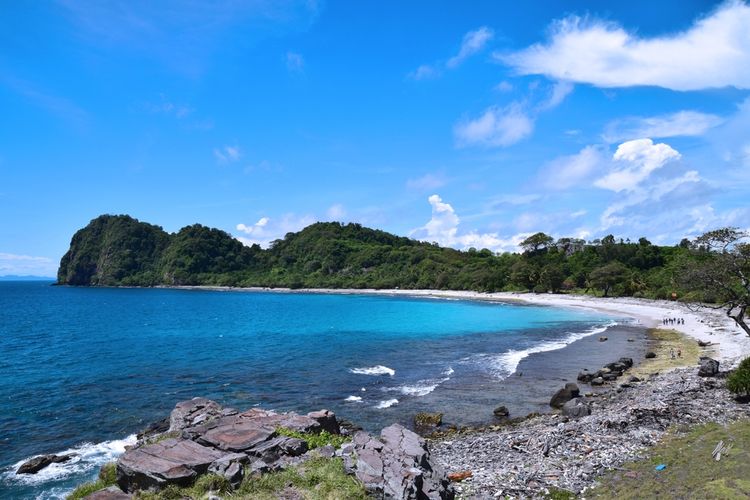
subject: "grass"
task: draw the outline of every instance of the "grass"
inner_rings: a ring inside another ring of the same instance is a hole
[[[85,483],[79,486],[65,498],[68,500],[77,500],[82,499],[94,492],[116,484],[116,465],[113,461],[102,466],[97,480],[92,482]]]
[[[683,436],[672,432],[659,444],[650,450],[648,459],[626,464],[623,469],[604,476],[599,485],[585,494],[586,498],[621,499],[639,499],[643,498],[664,499],[696,498],[705,499],[745,499],[750,497],[750,420],[742,420],[729,425],[709,424],[696,427]],[[712,457],[712,452],[720,440],[733,445],[730,451],[722,454],[721,460],[717,462]],[[656,472],[655,465],[666,464],[666,469]]]
[[[329,459],[312,459],[297,467],[257,476],[247,476],[236,492],[232,492],[229,483],[224,478],[212,474],[201,476],[191,488],[168,487],[159,492],[139,492],[135,498],[139,500],[177,500],[188,499],[197,500],[205,498],[208,492],[220,494],[227,499],[250,500],[261,500],[283,498],[303,498],[307,500],[365,500],[367,496],[363,487],[355,478],[346,474],[341,458]]]
[[[339,448],[341,445],[350,440],[345,436],[336,434],[332,434],[324,430],[319,433],[303,433],[282,427],[276,429],[277,434],[288,437],[297,438],[307,442],[309,450],[329,445]]]
[[[650,348],[657,356],[651,359],[645,359],[638,365],[632,368],[628,373],[646,379],[650,374],[664,372],[675,368],[687,366],[696,366],[700,356],[705,354],[695,340],[675,330],[659,329],[651,329],[648,331],[650,342]],[[670,348],[676,353],[681,350],[682,356],[671,360]]]

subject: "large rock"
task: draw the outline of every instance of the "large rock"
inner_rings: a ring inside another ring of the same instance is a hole
[[[124,492],[132,492],[143,489],[158,489],[174,483],[179,486],[189,486],[199,474],[206,473],[213,463],[226,457],[227,453],[204,446],[189,440],[166,439],[166,440],[126,451],[119,459],[117,465],[117,484]]]
[[[700,367],[698,373],[699,376],[704,377],[711,377],[716,376],[719,372],[719,367],[720,363],[718,361],[708,357],[700,357]]]
[[[208,472],[217,474],[226,478],[235,489],[239,487],[244,477],[245,465],[248,461],[247,455],[238,453],[231,453],[213,462],[208,468]]]
[[[195,398],[178,403],[170,415],[169,431],[174,432],[181,431],[186,428],[204,424],[212,420],[222,416],[223,408],[217,403],[211,400],[204,398]]]
[[[99,490],[88,495],[83,500],[130,500],[134,497],[132,495],[125,493],[115,486],[110,486],[110,487]]]
[[[341,430],[334,412],[325,409],[308,413],[307,416],[319,423],[321,429],[332,434],[340,434]]]
[[[239,418],[231,419],[205,431],[205,433],[200,434],[195,437],[196,441],[204,445],[213,447],[221,450],[233,452],[247,452],[272,438],[275,434],[275,428],[271,426],[267,426],[260,422],[246,421]]]
[[[52,454],[48,455],[44,455],[32,458],[21,465],[15,474],[35,474],[53,463],[62,463],[66,462],[72,458],[73,454],[65,455],[57,455]]]
[[[582,372],[579,372],[578,377],[577,375],[577,380],[583,383],[590,383],[595,377],[596,379],[596,373],[593,373],[586,371]]]
[[[562,408],[565,403],[570,400],[579,396],[580,395],[580,391],[578,387],[575,383],[567,383],[564,388],[557,391],[552,397],[549,404],[555,408]]]
[[[563,415],[574,418],[579,418],[585,416],[591,415],[591,408],[584,398],[576,398],[567,402],[563,405],[562,410]]]
[[[453,499],[455,494],[444,472],[430,463],[430,455],[424,439],[400,425],[394,424],[382,430],[379,440],[363,432],[356,433],[353,440],[354,450],[356,457],[356,478],[362,482],[369,493],[379,498],[398,499]]]

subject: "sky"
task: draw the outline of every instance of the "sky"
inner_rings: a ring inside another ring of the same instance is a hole
[[[53,276],[74,232],[102,213],[127,214],[173,232],[194,222],[223,229],[247,244],[265,245],[316,221],[352,222],[451,247],[513,251],[526,236],[539,231],[558,237],[600,238],[608,234],[667,245],[724,225],[750,228],[750,5],[742,1],[510,2],[222,0],[138,1],[21,0],[0,5],[0,274]]]

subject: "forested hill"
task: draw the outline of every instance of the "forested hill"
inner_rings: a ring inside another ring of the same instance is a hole
[[[542,233],[531,236],[523,244],[524,252],[520,254],[494,254],[488,250],[459,251],[363,227],[359,224],[317,223],[274,242],[267,251],[256,245],[248,248],[224,231],[194,224],[170,235],[161,228],[124,215],[102,215],[74,234],[68,253],[63,256],[58,273],[58,284],[103,286],[208,285],[289,287],[441,289],[493,291],[508,290],[558,291],[565,289],[586,289],[612,295],[635,295],[666,298],[681,291],[673,278],[692,256],[687,241],[673,247],[655,246],[642,237],[638,242],[623,241],[611,236],[590,242],[568,238],[556,240]]]

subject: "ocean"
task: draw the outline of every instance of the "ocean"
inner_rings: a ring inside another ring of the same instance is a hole
[[[77,484],[95,477],[99,466],[121,454],[136,432],[168,415],[177,402],[201,395],[241,410],[255,406],[304,413],[325,407],[373,432],[393,422],[408,424],[417,411],[441,411],[446,422],[465,425],[491,422],[493,408],[503,403],[516,416],[533,411],[546,411],[550,394],[583,367],[596,368],[620,355],[637,355],[643,344],[644,331],[621,318],[581,310],[474,301],[363,295],[155,289],[56,287],[47,282],[0,282],[0,498],[61,498]],[[17,476],[13,471],[34,454],[76,452],[70,463],[52,465],[35,476]],[[599,347],[596,338],[603,333],[611,339]]]

